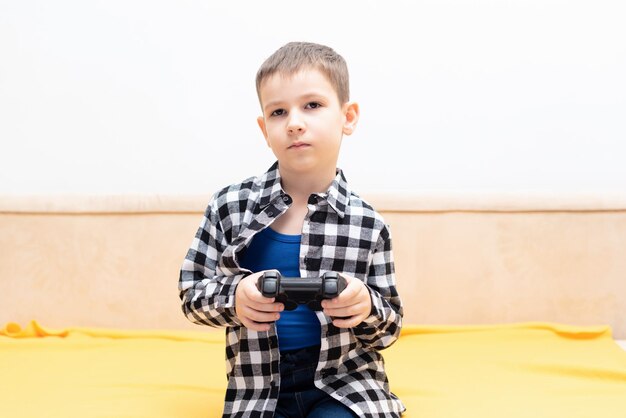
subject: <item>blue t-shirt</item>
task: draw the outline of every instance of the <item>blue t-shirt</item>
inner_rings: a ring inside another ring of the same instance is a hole
[[[300,277],[299,260],[301,235],[288,235],[279,233],[267,227],[255,236],[247,249],[239,256],[240,266],[255,272],[274,269],[279,271],[283,277]],[[276,323],[280,351],[294,350],[321,344],[321,330],[319,321],[314,311],[305,305],[300,305],[293,311],[284,311],[280,313],[280,318]]]

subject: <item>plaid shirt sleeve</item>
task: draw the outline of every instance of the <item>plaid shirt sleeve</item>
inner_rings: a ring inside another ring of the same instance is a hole
[[[396,288],[394,263],[391,242],[391,238],[388,226],[384,225],[379,235],[376,245],[373,250],[368,276],[365,283],[370,293],[372,304],[372,314],[360,324],[353,328],[353,332],[365,347],[381,350],[390,346],[396,341],[399,336],[402,325],[403,309],[399,295]]]
[[[217,275],[219,257],[227,246],[227,241],[217,215],[217,200],[215,196],[210,202],[180,271],[179,289],[183,312],[190,321],[214,327],[230,327],[242,325],[235,312],[235,290],[237,284],[246,274],[238,274],[226,276]]]

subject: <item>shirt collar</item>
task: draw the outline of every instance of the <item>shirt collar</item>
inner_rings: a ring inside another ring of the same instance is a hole
[[[337,173],[328,190],[324,193],[317,194],[320,198],[325,199],[328,203],[339,216],[343,218],[346,212],[351,192],[348,187],[347,181],[341,169],[337,169]],[[280,175],[278,167],[278,160],[260,178],[261,193],[260,191],[259,207],[261,210],[277,199],[281,199],[286,194],[282,188],[280,180]]]
[[[347,210],[351,193],[348,187],[347,181],[341,169],[337,169],[337,173],[332,183],[327,192],[326,197],[329,204],[341,218],[343,218]]]

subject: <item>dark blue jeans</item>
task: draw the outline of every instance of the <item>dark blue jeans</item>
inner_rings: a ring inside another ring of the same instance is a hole
[[[280,366],[281,382],[278,403],[274,418],[353,418],[357,417],[350,409],[321,390],[314,386],[314,376],[319,357],[319,346],[281,353]]]

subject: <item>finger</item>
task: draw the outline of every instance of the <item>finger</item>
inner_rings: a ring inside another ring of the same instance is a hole
[[[284,310],[284,306],[283,303],[271,303],[261,302],[249,301],[248,304],[249,307],[257,311],[266,312],[280,312]]]
[[[357,303],[347,306],[340,307],[334,308],[325,308],[323,312],[328,316],[333,317],[349,317],[357,315],[361,315],[365,313],[366,309],[366,304],[362,303]]]
[[[252,284],[252,285],[247,286],[243,289],[246,297],[251,301],[261,304],[273,303],[275,299],[274,297],[269,298],[264,296],[263,295],[256,286],[257,285]]]
[[[261,323],[274,322],[280,318],[280,314],[276,312],[268,312],[258,311],[254,309],[248,307],[248,308],[244,310],[243,314],[246,318],[255,322]]]
[[[260,332],[267,331],[270,329],[270,324],[266,323],[257,323],[253,321],[249,320],[242,320],[243,325],[247,328],[256,331]]]
[[[355,297],[356,291],[355,289],[347,287],[344,291],[334,298],[322,301],[322,307],[338,307],[347,306],[353,303],[352,301]]]
[[[354,316],[347,318],[334,318],[332,322],[335,327],[339,328],[350,328],[354,327],[358,325],[363,321],[364,317],[360,315],[356,315],[358,316]]]
[[[361,293],[365,289],[361,282],[357,280],[353,280],[352,283],[347,286],[342,293],[338,296],[332,299],[322,301],[322,307],[327,308],[337,308],[344,307],[352,305],[358,301]]]

